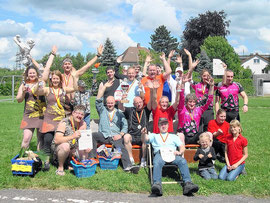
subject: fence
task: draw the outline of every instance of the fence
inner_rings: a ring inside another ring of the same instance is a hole
[[[6,76],[2,76],[0,80],[0,102],[9,101],[10,101],[14,102],[15,98],[15,94],[16,96],[20,83],[21,85],[22,76],[20,75],[10,75]]]

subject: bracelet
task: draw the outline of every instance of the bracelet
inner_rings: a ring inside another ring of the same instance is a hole
[[[96,55],[98,58],[102,56],[99,54]]]
[[[248,106],[248,104],[243,104],[243,106]]]
[[[51,55],[57,56],[56,55],[56,53],[52,52],[51,51]]]

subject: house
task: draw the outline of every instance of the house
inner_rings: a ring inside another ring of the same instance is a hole
[[[245,69],[247,68],[251,69],[251,70],[254,75],[263,74],[269,74],[270,72],[264,70],[266,66],[270,63],[269,57],[270,55],[262,55],[257,53],[255,54],[245,55],[239,56],[239,57],[241,61],[241,66],[245,68]]]
[[[140,46],[140,42],[139,44],[138,42],[137,47],[130,47],[126,49],[124,53],[119,56],[122,56],[122,61],[121,66],[125,67],[129,67],[130,66],[139,64],[139,51],[142,50],[146,51],[146,52],[150,53],[150,52],[147,48],[143,47]]]

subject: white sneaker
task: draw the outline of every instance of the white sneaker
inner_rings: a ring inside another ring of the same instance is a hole
[[[142,157],[140,167],[144,168],[145,167],[147,166],[146,160],[143,158]]]

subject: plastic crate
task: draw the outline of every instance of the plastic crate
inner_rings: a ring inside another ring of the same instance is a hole
[[[14,175],[19,175],[34,176],[37,172],[41,170],[42,165],[42,161],[37,157],[38,162],[36,162],[33,160],[17,160],[18,156],[19,158],[19,153],[18,155],[11,159],[11,164],[12,164],[11,168],[13,176]]]
[[[92,162],[91,165],[84,165],[86,166],[75,164],[74,161],[70,161],[71,165],[72,164],[76,177],[80,178],[89,177],[93,176],[95,173],[98,162],[97,160],[93,159],[92,158]],[[84,163],[83,161],[82,163]]]
[[[122,157],[120,156],[114,156],[114,157],[110,159],[102,156],[98,156],[99,160],[100,168],[103,170],[116,170],[118,166],[120,158]]]

